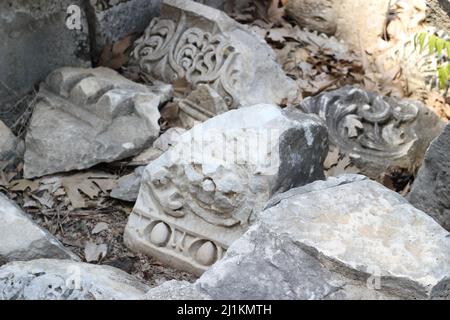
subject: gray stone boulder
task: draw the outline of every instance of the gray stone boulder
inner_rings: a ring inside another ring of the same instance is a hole
[[[178,143],[148,165],[144,171],[139,195],[124,234],[125,244],[131,249],[151,255],[177,268],[200,274],[223,256],[229,245],[240,237],[254,220],[256,215],[274,194],[324,178],[323,163],[327,150],[327,132],[316,116],[303,114],[295,110],[287,111],[273,105],[260,104],[226,112],[195,126],[180,137]]]
[[[410,193],[407,199],[416,207],[431,215],[439,223],[446,229],[450,231],[450,125],[447,125],[443,133],[432,142],[426,154],[424,162],[419,171]]]
[[[42,85],[39,94],[40,100],[36,105],[26,137],[26,143],[24,174],[25,178],[31,178],[59,172],[74,170],[85,169],[102,162],[111,162],[133,156],[145,149],[158,137],[160,129],[158,123],[160,116],[158,108],[169,96],[166,88],[153,88],[132,82],[112,70],[104,68],[88,69],[62,68],[53,72]]]
[[[226,256],[209,270],[190,288],[189,292],[195,292],[198,296],[224,300],[307,300],[378,299],[393,299],[398,298],[367,288],[365,283],[359,283],[327,269],[318,259],[288,236],[274,232],[262,225],[257,224],[251,227],[246,234],[234,243],[229,249]],[[177,294],[173,295],[177,300]]]
[[[87,67],[91,66],[89,35],[87,20],[83,0],[5,0],[0,2],[0,58],[1,71],[0,76],[0,118],[10,127],[24,110],[17,107],[16,103],[25,94],[32,90],[34,85],[44,80],[49,73],[56,69],[64,66]]]
[[[150,288],[141,283],[135,278],[121,270],[106,265],[95,265],[64,260],[42,259],[26,262],[13,262],[0,267],[0,300],[135,300],[141,298]]]
[[[328,181],[319,181],[307,186],[294,189],[270,204],[257,218],[258,222],[249,229],[245,235],[231,245],[224,258],[209,269],[194,285],[195,290],[214,299],[428,299],[449,299],[450,249],[450,234],[425,213],[415,208],[400,196],[377,183],[357,176],[344,176]]]
[[[403,171],[412,174],[421,164],[427,149],[432,140],[442,132],[445,123],[434,113],[420,102],[405,99],[401,100],[372,93],[356,87],[346,86],[346,87],[305,99],[298,108],[305,112],[319,115],[326,124],[329,132],[330,144],[339,148],[342,153],[348,156],[353,164],[359,169],[361,173],[373,179],[380,181],[384,174],[394,171]]]
[[[0,196],[0,265],[7,262],[19,260],[24,261],[42,258],[46,258],[67,259],[78,260],[78,257],[65,248],[61,243],[48,232],[40,227],[35,223],[14,203],[1,193]]]
[[[183,0],[164,0],[161,9],[161,17],[153,19],[142,37],[136,41],[132,57],[132,65],[137,67],[142,77],[150,82],[157,80],[170,83],[176,80],[186,79],[195,90],[199,84],[207,84],[220,95],[229,109],[261,103],[281,104],[287,100],[295,97],[297,89],[294,81],[286,76],[277,62],[273,51],[264,40],[259,37],[246,26],[239,24],[221,11],[193,1]],[[197,113],[195,119],[201,115],[211,117],[200,108],[194,108]]]

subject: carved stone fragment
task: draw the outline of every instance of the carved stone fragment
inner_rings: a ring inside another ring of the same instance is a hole
[[[348,86],[343,88],[305,99],[299,107],[302,111],[319,115],[326,123],[329,131],[330,143],[340,148],[364,174],[374,179],[379,179],[381,174],[391,168],[401,168],[412,172],[420,165],[427,148],[431,141],[442,131],[444,124],[433,112],[418,102],[410,100],[399,100],[370,93],[358,88]]]
[[[135,42],[135,47],[132,56],[132,64],[137,65],[143,78],[150,82],[158,80],[170,83],[176,80],[185,78],[195,89],[201,84],[207,84],[221,96],[227,105],[228,109],[260,103],[269,103],[280,104],[287,99],[295,97],[296,89],[294,81],[288,78],[277,63],[274,52],[263,40],[259,38],[247,27],[239,24],[222,12],[213,8],[192,1],[170,0],[164,0],[161,12],[161,18],[153,19],[142,37]]]
[[[327,149],[327,136],[325,128],[316,117],[303,114],[295,110],[285,111],[275,106],[262,104],[227,112],[196,126],[181,136],[177,144],[147,166],[144,172],[139,196],[126,228],[124,238],[126,245],[135,250],[149,254],[173,266],[199,274],[222,257],[229,245],[242,235],[252,221],[254,214],[262,209],[271,196],[279,192],[323,178],[323,162]]]
[[[53,72],[41,87],[39,94],[40,100],[36,106],[26,138],[25,165],[24,169],[25,177],[29,178],[59,172],[88,168],[98,163],[115,161],[135,155],[150,145],[159,133],[158,119],[160,118],[158,107],[163,100],[167,98],[167,90],[147,87],[128,80],[112,70],[104,68],[90,69],[62,68]]]

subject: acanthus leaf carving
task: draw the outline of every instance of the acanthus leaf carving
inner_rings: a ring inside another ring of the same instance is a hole
[[[139,65],[143,78],[150,82],[156,79],[169,83],[185,77],[195,88],[200,84],[208,84],[222,96],[230,109],[236,107],[236,87],[238,83],[237,75],[239,71],[235,66],[238,55],[235,49],[223,34],[213,34],[196,27],[187,27],[184,12],[177,23],[168,19],[155,18],[145,32],[144,36],[136,42],[132,57]]]

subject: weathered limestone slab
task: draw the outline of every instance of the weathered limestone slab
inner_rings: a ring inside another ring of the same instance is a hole
[[[195,88],[201,84],[207,84],[222,97],[229,109],[261,103],[281,104],[287,99],[294,98],[297,89],[293,80],[288,78],[277,63],[273,50],[247,27],[239,24],[222,12],[213,8],[192,1],[178,0],[164,0],[161,10],[161,17],[153,20],[146,30],[144,36],[136,41],[134,51],[132,55],[133,64],[138,66],[142,76],[149,81],[159,80],[170,83],[178,79],[185,79]]]
[[[393,98],[380,96],[354,87],[348,86],[343,88],[305,99],[299,107],[302,111],[319,115],[326,122],[329,132],[330,143],[339,147],[341,151],[349,156],[352,161],[362,173],[374,179],[379,179],[383,173],[393,169],[405,169],[411,173],[420,166],[427,148],[432,140],[442,132],[444,124],[437,116],[421,103],[410,100],[394,100]]]
[[[299,193],[282,201],[258,215],[258,220],[273,232],[289,237],[295,244],[318,259],[329,269],[353,279],[365,282],[371,274],[379,277],[381,291],[405,298],[450,298],[450,294],[448,290],[450,269],[450,234],[425,213],[411,206],[403,197],[368,179],[325,189],[305,193],[299,188]]]
[[[23,158],[24,146],[23,141],[19,140],[4,123],[0,119],[0,171],[15,163],[19,159]]]
[[[88,11],[90,15],[90,28],[95,31],[91,40],[93,47],[94,55],[98,57],[105,45],[113,43],[120,39],[133,33],[138,34],[143,32],[153,18],[159,15],[161,0],[126,0],[116,1],[119,3],[104,8],[100,6],[100,1],[88,1]]]
[[[203,274],[197,282],[188,288],[182,287],[178,288],[197,295],[197,296],[223,300],[341,300],[345,299],[366,300],[399,299],[397,297],[373,290],[366,286],[366,282],[359,282],[345,277],[335,272],[328,270],[316,257],[296,243],[292,238],[282,233],[274,232],[262,225],[256,224],[249,229],[242,237],[232,244],[224,258]],[[161,293],[163,288],[158,290],[150,291],[146,298],[172,295],[172,299],[176,300],[178,296],[175,291],[166,289],[165,294]]]
[[[140,283],[137,279],[118,269],[108,266],[74,262],[65,260],[40,259],[27,262],[14,262],[0,267],[0,300],[133,300],[141,298],[149,289],[146,285]]]
[[[24,174],[27,179],[53,173],[88,168],[98,163],[115,161],[135,155],[150,145],[159,134],[158,121],[160,117],[158,107],[167,97],[166,90],[154,89],[128,80],[112,70],[104,68],[89,69],[63,68],[53,72],[42,86],[39,94],[42,99],[36,105],[26,137],[26,145]]]
[[[315,299],[449,299],[450,245],[450,235],[425,213],[412,207],[405,199],[377,183],[356,175],[346,175],[293,189],[270,202],[267,209],[257,215],[257,222],[238,240],[231,245],[223,259],[206,271],[188,290],[215,299]]]
[[[408,196],[408,200],[416,207],[429,214],[446,229],[450,231],[450,125],[447,125],[443,133],[432,142],[426,154],[424,162],[418,173],[417,177],[413,185],[411,192]]]
[[[89,30],[82,0],[2,0],[0,5],[0,118],[8,125],[12,125],[23,111],[15,107],[16,102],[32,89],[34,85],[43,80],[52,71],[63,66],[84,67],[90,67]]]
[[[44,258],[50,258],[78,260],[78,257],[65,248],[60,242],[49,233],[41,228],[36,224],[15,204],[0,192],[0,265],[7,262],[19,260],[23,261]]]
[[[254,218],[254,214],[263,209],[265,203],[275,194],[323,178],[323,162],[327,149],[327,132],[316,116],[306,115],[294,110],[286,111],[272,105],[261,104],[227,112],[196,126],[180,137],[180,141],[161,156],[147,166],[144,172],[139,196],[125,231],[124,239],[127,246],[134,250],[144,252],[178,268],[199,274],[222,257],[229,245],[243,234]]]

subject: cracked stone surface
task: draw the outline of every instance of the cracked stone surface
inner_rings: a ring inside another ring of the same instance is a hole
[[[149,289],[146,285],[142,284],[138,280],[121,270],[105,265],[96,265],[63,260],[43,259],[24,262],[13,262],[0,267],[0,300],[133,300],[141,298]]]
[[[413,207],[403,197],[375,182],[368,180],[362,180],[302,194],[300,187],[298,195],[292,196],[265,210],[258,217],[259,221],[274,232],[288,236],[299,246],[310,253],[329,267],[348,277],[365,281],[370,274],[378,274],[381,282],[381,291],[406,298],[424,298],[449,297],[447,276],[450,272],[450,234],[425,213]]]
[[[181,136],[177,144],[147,166],[144,172],[138,199],[126,227],[124,238],[126,245],[132,249],[151,255],[177,268],[200,274],[222,257],[229,245],[241,236],[252,222],[256,213],[261,210],[272,195],[323,178],[323,161],[327,151],[327,132],[316,116],[302,114],[296,110],[286,111],[274,105],[262,104],[226,112],[196,126]]]
[[[78,260],[78,257],[67,249],[55,238],[48,232],[37,225],[14,203],[1,193],[0,196],[0,265],[7,262],[19,260],[23,261],[44,258],[53,258]]]
[[[71,68],[67,67],[54,71],[42,86],[39,93],[40,99],[35,108],[26,137],[24,176],[28,179],[53,173],[84,169],[103,162],[111,162],[129,157],[137,154],[149,146],[158,137],[160,128],[158,122],[160,116],[158,108],[160,104],[170,97],[170,87],[150,87],[132,82],[112,70],[105,68],[87,69]]]

